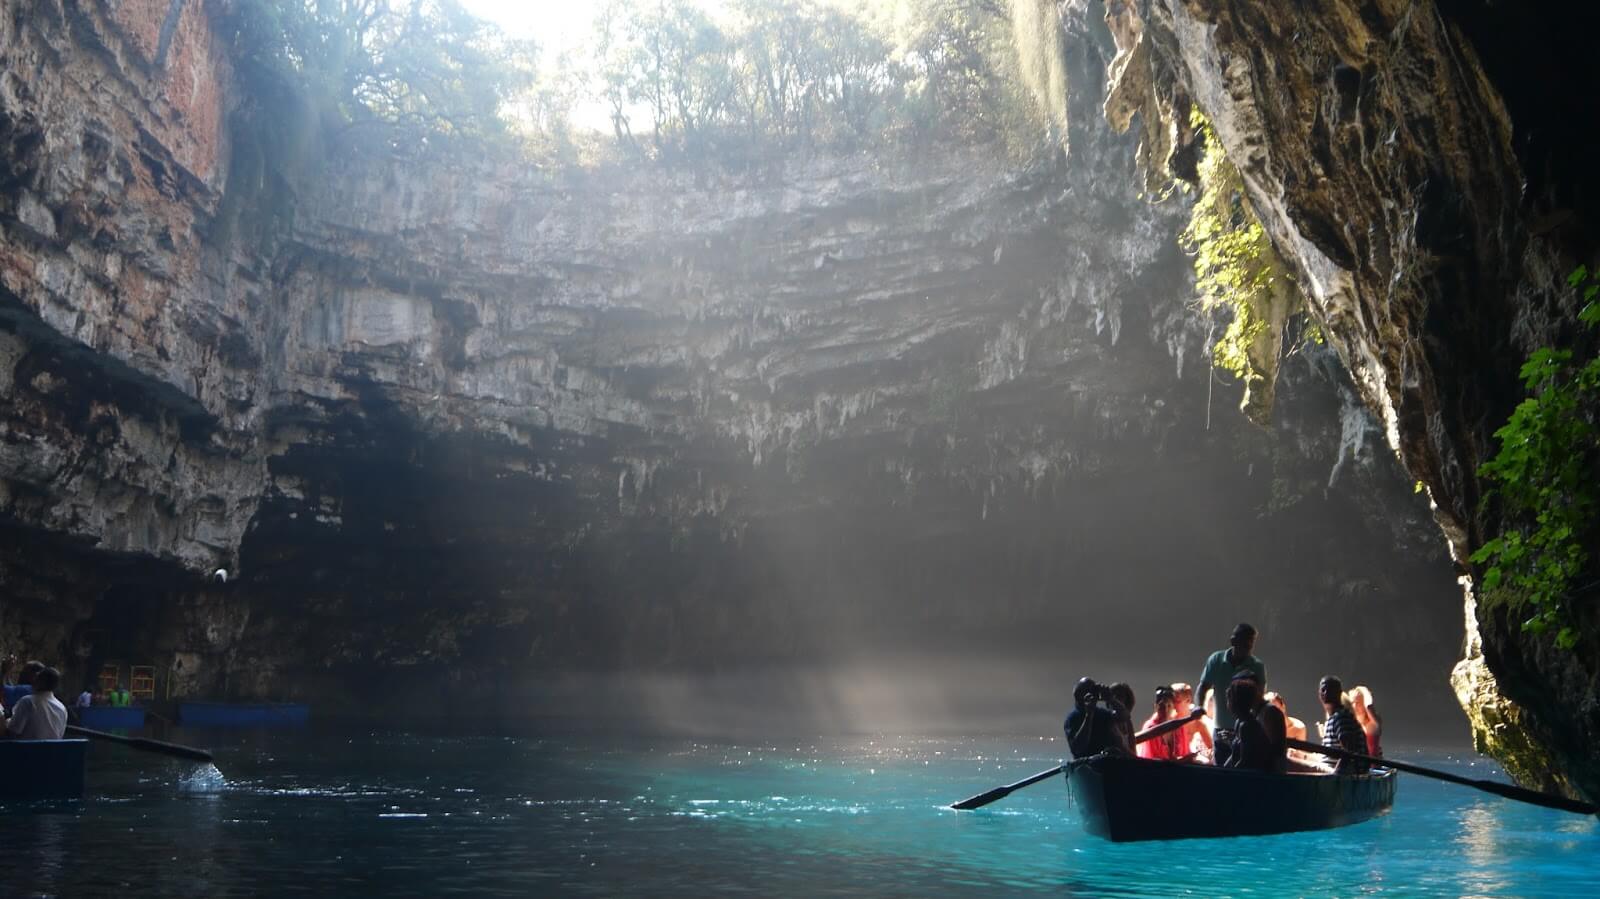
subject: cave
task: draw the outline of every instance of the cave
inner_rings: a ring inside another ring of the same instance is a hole
[[[1575,587],[1553,629],[1523,627],[1526,608],[1485,589],[1481,548],[1526,524],[1481,471],[1525,391],[1522,362],[1542,346],[1595,352],[1568,274],[1594,260],[1597,210],[1580,109],[1593,82],[1579,25],[1481,0],[1034,2],[999,4],[1020,110],[976,79],[972,110],[868,121],[841,88],[834,119],[761,146],[731,132],[623,130],[638,107],[612,107],[616,157],[529,161],[506,143],[371,123],[349,105],[319,109],[270,63],[245,3],[17,0],[0,25],[0,655],[54,660],[74,694],[111,658],[154,669],[156,701],[308,701],[327,718],[542,732],[576,720],[588,728],[747,738],[778,733],[1054,732],[1081,674],[1140,684],[1191,679],[1238,621],[1254,622],[1280,690],[1305,709],[1325,673],[1374,685],[1396,738],[1486,752],[1524,787],[1600,800],[1594,595]],[[1231,174],[1223,214],[1254,223],[1279,305],[1209,302],[1195,216],[1219,163]],[[1573,539],[1579,585],[1595,579],[1593,517]],[[1579,460],[1594,480],[1594,397],[1584,395]],[[901,96],[933,75],[894,74]]]

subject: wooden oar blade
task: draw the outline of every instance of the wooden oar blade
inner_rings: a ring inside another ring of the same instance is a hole
[[[66,728],[68,733],[89,738],[118,743],[133,748],[201,762],[211,762],[215,759],[210,752],[192,747],[139,737],[129,737],[81,727],[69,724]]]
[[[1484,790],[1511,799],[1522,801],[1556,810],[1589,815],[1600,814],[1600,807],[1580,801],[1485,780],[1477,780],[1472,783]]]
[[[1003,798],[1013,792],[1054,776],[1062,771],[1067,766],[1057,766],[1011,784],[1001,786],[952,805],[951,808],[959,810],[969,810],[981,807]]]
[[[990,804],[1008,795],[1013,791],[1008,787],[999,787],[953,804],[951,808],[957,810],[973,810]]]
[[[192,747],[144,738],[133,738],[129,745],[133,747],[166,754],[177,757],[204,762],[214,762],[214,755],[207,751]]]
[[[1556,810],[1588,815],[1600,814],[1600,807],[1587,803],[1506,784],[1480,779],[1473,779],[1408,763],[1379,758],[1298,740],[1290,739],[1287,743],[1292,747],[1337,758],[1354,760],[1374,766],[1385,766],[1401,771],[1474,788],[1510,799],[1529,803]]]

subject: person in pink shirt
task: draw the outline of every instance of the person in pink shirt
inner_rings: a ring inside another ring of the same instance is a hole
[[[1187,754],[1183,741],[1183,728],[1140,743],[1136,746],[1136,752],[1140,758],[1159,760],[1177,760]],[[1142,730],[1147,730],[1176,717],[1176,702],[1174,692],[1170,686],[1161,686],[1156,689],[1154,713],[1144,722]]]
[[[1369,755],[1381,758],[1383,755],[1381,741],[1383,727],[1382,720],[1374,706],[1373,696],[1369,688],[1363,685],[1357,685],[1348,692],[1349,705],[1366,738]]]
[[[1180,730],[1182,744],[1186,754],[1210,753],[1213,745],[1208,722],[1204,720],[1192,721]],[[1193,688],[1189,683],[1177,682],[1171,685],[1175,700],[1174,717],[1187,718],[1193,710]]]

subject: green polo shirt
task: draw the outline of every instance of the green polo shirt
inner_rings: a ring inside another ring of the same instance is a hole
[[[1216,694],[1216,706],[1215,727],[1232,730],[1236,724],[1236,719],[1226,705],[1227,690],[1234,676],[1246,670],[1254,672],[1263,691],[1267,685],[1264,663],[1255,656],[1248,656],[1236,665],[1228,660],[1229,650],[1222,650],[1214,653],[1208,658],[1199,682],[1200,685],[1209,685]]]

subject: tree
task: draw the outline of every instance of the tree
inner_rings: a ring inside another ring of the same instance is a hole
[[[314,110],[325,132],[333,135],[361,126],[382,125],[413,138],[441,135],[487,139],[504,133],[503,107],[532,86],[535,49],[530,43],[510,40],[493,27],[468,14],[456,0],[416,0],[398,5],[388,0],[238,0],[228,14],[241,71],[268,94],[274,89],[296,95]]]

